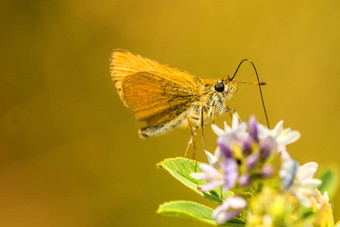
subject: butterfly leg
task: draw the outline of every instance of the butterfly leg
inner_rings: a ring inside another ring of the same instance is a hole
[[[237,119],[238,117],[239,122],[243,122],[242,121],[239,115],[235,109],[231,109],[228,107],[227,106],[226,112],[228,112],[232,120],[233,118],[233,114],[236,115]]]
[[[215,117],[216,111],[216,104],[213,105],[212,118],[212,124],[214,124]]]
[[[205,147],[204,136],[204,118],[203,113],[204,115],[204,108],[206,107],[202,107],[201,110],[201,122],[200,126],[201,124],[202,136],[202,141],[203,151],[205,151]]]
[[[188,118],[188,124],[191,134],[191,138],[188,143],[184,156],[186,158],[190,147],[192,144],[193,148],[193,152],[192,159],[195,159],[196,147],[195,138],[197,127],[196,128],[192,127],[192,125],[190,121],[190,118]]]

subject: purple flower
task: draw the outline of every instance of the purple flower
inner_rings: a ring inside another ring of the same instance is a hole
[[[226,190],[226,191],[234,187],[237,181],[238,177],[238,167],[237,163],[234,159],[230,158],[229,158],[225,160],[224,167],[225,181],[224,186],[224,190]]]
[[[251,116],[249,120],[248,127],[249,134],[253,140],[257,143],[259,142],[258,129],[258,123],[255,116]]]
[[[233,197],[228,197],[222,204],[222,205],[216,208],[213,213],[213,217],[219,225],[224,223],[239,215],[239,213],[247,207],[247,201],[240,197],[235,196]]]
[[[276,152],[279,151],[283,159],[288,159],[289,157],[285,151],[285,145],[294,142],[300,135],[298,132],[283,128],[283,121],[279,122],[273,130],[271,130],[258,123],[254,116],[250,117],[248,124],[244,122],[240,122],[235,114],[232,120],[232,126],[230,127],[225,123],[224,129],[220,129],[216,125],[212,125],[212,129],[218,136],[217,142],[218,146],[213,155],[208,152],[205,152],[208,158],[209,164],[200,164],[201,173],[192,173],[191,176],[196,179],[206,180],[205,184],[200,186],[201,191],[210,191],[218,187],[222,187],[224,191],[234,188],[237,183],[243,187],[249,186],[252,181],[259,180],[273,176],[273,167],[270,163],[272,162],[271,156]],[[284,163],[280,173],[283,188],[289,188],[293,183],[297,168],[294,163]]]

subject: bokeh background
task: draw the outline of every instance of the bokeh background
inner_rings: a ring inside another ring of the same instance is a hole
[[[167,64],[179,67],[203,78],[218,78],[233,74],[238,63],[244,58],[250,58],[255,62],[262,80],[269,83],[263,90],[270,121],[273,126],[283,118],[286,125],[303,133],[301,139],[287,148],[300,163],[316,160],[322,168],[340,162],[339,117],[340,99],[340,2],[336,0],[319,1],[273,1],[187,0],[183,1],[159,0],[128,1],[124,0],[61,0],[55,1],[1,0],[0,5],[0,105],[0,226],[175,226],[206,226],[189,220],[157,216],[156,211],[158,204],[168,200],[183,199],[204,202],[201,198],[170,177],[165,171],[156,168],[156,163],[167,157],[182,156],[189,137],[189,131],[179,129],[160,137],[143,140],[138,138],[137,131],[143,124],[136,121],[131,113],[124,107],[115,90],[109,74],[109,58],[113,48],[123,48]],[[258,91],[255,86],[242,85],[230,106],[236,109],[244,120],[254,113],[265,124]],[[238,81],[255,81],[254,73],[249,65],[244,65],[238,75]],[[214,151],[216,137],[207,126],[206,142],[208,150]],[[340,219],[340,196],[333,203],[336,220]],[[230,120],[227,115],[216,121],[220,126],[224,120]],[[203,161],[203,156],[199,149],[198,159]]]

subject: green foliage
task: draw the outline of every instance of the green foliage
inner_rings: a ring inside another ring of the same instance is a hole
[[[190,174],[194,172],[200,172],[199,163],[193,160],[188,159],[179,157],[177,158],[172,158],[166,159],[157,165],[170,173],[172,176],[197,193],[206,198],[216,203],[221,204],[225,198],[232,195],[232,192],[222,193],[222,190],[220,188],[213,190],[209,192],[202,192],[198,189],[198,185],[204,184],[204,180],[198,180],[191,177]]]
[[[320,192],[323,193],[327,190],[330,200],[335,196],[338,186],[338,180],[339,176],[338,172],[336,168],[327,168],[322,170],[321,170],[317,176],[317,178],[321,179],[322,180],[322,184],[319,188]]]
[[[157,212],[157,213],[169,216],[183,217],[192,219],[204,222],[213,225],[217,226],[217,225],[216,221],[212,218],[213,209],[204,205],[189,201],[171,201],[173,202],[168,202],[161,205],[160,206]],[[245,222],[241,221],[240,219],[234,218],[233,219],[223,224],[222,226],[245,226]]]

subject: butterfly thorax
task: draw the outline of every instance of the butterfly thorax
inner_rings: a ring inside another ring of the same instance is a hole
[[[190,120],[193,127],[198,127],[201,123],[201,121],[206,122],[213,117],[226,112],[230,110],[226,102],[231,99],[234,95],[237,90],[237,84],[235,80],[224,80],[226,81],[206,79],[205,80],[201,80],[203,85],[200,90],[200,97],[197,102],[193,102],[191,107],[188,110],[188,114],[186,115]],[[223,84],[223,91],[216,91],[215,85],[220,82],[224,83]],[[184,126],[188,126],[187,125],[184,120]],[[201,114],[203,113],[203,119]]]

